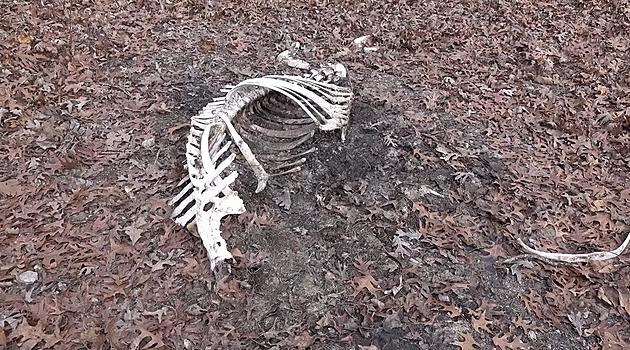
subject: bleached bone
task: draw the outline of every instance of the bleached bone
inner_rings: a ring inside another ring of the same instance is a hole
[[[630,232],[619,247],[613,250],[587,253],[578,253],[574,254],[568,253],[552,253],[534,249],[525,244],[520,238],[516,239],[519,244],[526,253],[546,259],[553,261],[558,261],[570,263],[575,263],[597,261],[603,261],[615,258],[622,254],[630,243]]]
[[[297,149],[313,137],[315,130],[330,130],[341,129],[344,141],[353,96],[345,67],[339,64],[324,67],[304,76],[271,75],[247,80],[220,90],[224,95],[207,104],[199,114],[191,118],[191,126],[186,147],[186,164],[189,176],[178,185],[184,187],[169,203],[173,208],[172,216],[176,223],[198,234],[207,252],[212,270],[221,261],[232,258],[220,230],[221,218],[245,212],[245,206],[238,193],[230,188],[238,176],[235,163],[236,155],[229,151],[232,145],[236,147],[253,172],[257,181],[256,194],[264,189],[270,176],[279,176],[299,171],[306,161],[306,156],[314,151],[313,146],[305,151]],[[280,95],[300,108],[306,116],[281,111]],[[275,173],[269,175],[252,150],[251,146],[256,150]]]

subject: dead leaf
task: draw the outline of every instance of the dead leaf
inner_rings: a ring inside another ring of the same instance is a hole
[[[519,336],[515,336],[512,341],[508,341],[510,335],[506,333],[502,336],[496,335],[492,338],[493,344],[498,347],[502,350],[508,350],[529,349],[528,345],[522,342]]]
[[[461,350],[473,350],[476,348],[480,348],[480,345],[478,344],[470,333],[464,333],[463,336],[464,340],[462,341],[457,341],[450,344],[454,345],[459,346]]]
[[[630,316],[630,291],[627,289],[618,289],[619,300],[619,304],[621,307],[626,313],[626,314]]]
[[[362,257],[358,255],[355,259],[354,265],[361,274],[366,275],[370,275],[369,266],[370,266],[372,262],[364,262]]]
[[[160,337],[159,337],[152,332],[148,330],[141,326],[136,325],[140,333],[132,342],[129,347],[133,350],[154,349],[158,349],[166,346],[165,345]],[[142,346],[140,345],[149,337],[149,341]]]
[[[26,34],[20,34],[22,35],[18,35],[16,39],[20,44],[31,44],[34,38],[30,35]]]
[[[383,321],[383,327],[386,329],[391,330],[397,328],[401,328],[403,325],[401,321],[400,322],[399,313],[395,312],[391,314],[386,316],[386,317]]]
[[[375,295],[377,290],[378,290],[377,286],[378,284],[376,280],[370,275],[365,275],[361,276],[352,278],[353,289],[354,289],[353,295],[356,297],[363,289],[366,289],[370,294]]]
[[[132,227],[126,227],[125,232],[131,241],[133,247],[137,242],[142,236],[142,232],[144,231],[135,226],[130,226]]]
[[[507,257],[510,255],[509,254],[503,247],[500,243],[497,243],[490,247],[483,249],[487,252],[491,254],[489,255],[496,259],[499,258],[503,257]]]
[[[193,316],[199,316],[205,314],[207,311],[208,310],[201,307],[198,304],[194,303],[196,304],[189,305],[186,310],[186,313]]]
[[[155,272],[164,269],[165,266],[172,266],[176,265],[176,262],[172,260],[168,259],[166,259],[159,261],[151,266],[151,272]]]
[[[520,327],[524,334],[528,334],[530,330],[532,330],[541,329],[533,323],[533,321],[528,322],[527,324],[520,314],[516,319],[512,320],[512,322],[515,326]]]
[[[230,278],[227,276],[220,280],[217,284],[217,288],[224,293],[231,297],[238,299],[243,298],[244,294],[241,290],[240,281],[234,278]],[[227,279],[227,284],[226,282]]]
[[[580,311],[570,311],[567,316],[567,317],[571,323],[574,327],[579,336],[584,336],[584,328],[585,324],[588,320],[588,315]]]
[[[445,311],[448,313],[449,317],[454,318],[459,316],[462,314],[462,310],[458,306],[450,304],[440,303],[441,309],[439,310]]]
[[[143,315],[148,316],[157,316],[158,320],[158,323],[162,323],[162,320],[165,314],[169,311],[169,307],[167,306],[162,307],[162,308],[155,311],[145,311],[144,310]]]
[[[361,256],[355,258],[354,265],[361,274],[362,276],[352,278],[352,285],[354,290],[353,295],[356,297],[364,288],[370,293],[374,295],[377,290],[378,285],[377,281],[373,277],[369,269],[370,262],[364,262]]]
[[[9,196],[16,196],[21,193],[23,193],[24,190],[17,179],[11,179],[3,182],[0,182],[0,193]]]
[[[490,329],[487,326],[492,325],[492,321],[487,319],[486,316],[486,310],[482,310],[479,314],[477,318],[473,316],[471,321],[472,325],[475,330],[475,331],[480,332],[480,330],[482,330],[488,333],[491,333]]]
[[[275,197],[274,200],[278,205],[288,211],[290,210],[292,202],[290,192],[288,188],[283,188],[283,193],[279,196]]]
[[[302,350],[308,348],[314,344],[315,340],[315,338],[310,335],[307,331],[304,331],[293,339],[293,345]]]
[[[51,348],[62,341],[63,339],[55,334],[46,333],[41,322],[38,322],[35,326],[31,326],[26,319],[23,319],[16,329],[11,333],[10,338],[12,340],[18,340],[21,344],[20,350],[21,349],[31,350],[43,341],[45,343],[40,348],[44,349]]]
[[[334,318],[333,317],[330,312],[327,312],[325,315],[316,322],[318,326],[323,327],[334,326],[335,324]]]
[[[612,288],[608,287],[600,287],[598,290],[598,296],[601,300],[605,302],[610,306],[614,306],[614,304],[609,296],[612,292],[613,291]]]

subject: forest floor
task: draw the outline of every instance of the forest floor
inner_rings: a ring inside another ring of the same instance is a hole
[[[556,252],[585,252],[616,249],[630,231],[630,11],[627,1],[406,1],[214,1],[206,8],[201,1],[54,0],[50,2],[0,0],[0,50],[0,348],[13,349],[464,349],[630,349],[630,253],[601,263],[557,264],[521,255],[518,238],[539,249]],[[348,67],[356,96],[347,140],[341,144],[338,133],[321,133],[312,141],[319,149],[300,172],[276,179],[264,192],[253,196],[251,176],[238,177],[248,213],[226,219],[222,229],[236,259],[212,273],[200,240],[171,222],[167,203],[184,175],[184,147],[189,121],[223,85],[266,74],[291,71],[275,58],[297,41],[302,45],[297,55],[315,65],[339,61]],[[353,45],[353,39],[370,34],[372,51]]]

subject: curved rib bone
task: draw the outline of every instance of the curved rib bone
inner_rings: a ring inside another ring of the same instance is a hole
[[[349,112],[352,99],[352,89],[334,84],[347,78],[347,72],[341,64],[320,69],[305,77],[274,75],[246,80],[236,85],[227,86],[220,90],[226,96],[215,98],[205,106],[199,115],[192,117],[186,150],[187,179],[179,184],[184,187],[168,204],[174,206],[172,216],[177,224],[197,231],[208,254],[212,270],[220,261],[232,258],[220,230],[221,219],[227,215],[242,214],[245,210],[244,203],[230,186],[235,182],[239,172],[234,170],[236,155],[228,151],[234,144],[253,171],[258,183],[255,191],[260,193],[264,189],[270,176],[255,156],[246,140],[268,160],[275,164],[269,168],[277,172],[271,176],[278,176],[299,171],[306,161],[304,156],[315,151],[312,147],[305,151],[297,149],[312,138],[316,129],[325,130],[342,129],[342,136],[349,119]],[[282,103],[277,96],[283,96],[300,108],[307,118],[280,110]],[[229,173],[223,178],[223,172]]]

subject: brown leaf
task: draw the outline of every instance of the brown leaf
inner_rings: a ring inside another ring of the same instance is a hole
[[[401,328],[403,325],[401,321],[400,322],[399,314],[396,312],[392,313],[394,314],[388,315],[387,315],[383,321],[383,324],[384,328],[389,330],[397,328]]]
[[[370,275],[362,275],[364,276],[356,277],[352,278],[352,282],[354,291],[353,294],[355,297],[364,289],[365,289],[374,296],[375,292],[379,289],[377,288],[378,284],[377,281]]]
[[[159,324],[160,323],[162,323],[162,320],[164,316],[170,309],[168,306],[165,306],[160,309],[153,311],[144,311],[142,314],[142,315],[147,316],[157,316]]]
[[[248,214],[242,215],[243,221],[247,218],[252,218],[247,221],[247,228],[250,229],[255,226],[258,228],[267,227],[274,225],[274,219],[271,214],[267,211],[261,211],[261,213],[255,212]],[[239,217],[239,222],[242,219]]]
[[[498,243],[488,248],[483,249],[489,253],[493,258],[508,257],[509,255],[507,251],[505,250],[501,244]]]
[[[125,228],[125,232],[130,239],[132,244],[132,246],[136,244],[139,239],[141,238],[142,234],[143,231],[137,227],[133,226]]]
[[[151,349],[157,349],[165,347],[165,345],[160,337],[159,337],[150,331],[140,326],[136,326],[141,333],[134,339],[130,345],[130,349],[134,350]],[[142,346],[141,345],[146,338],[149,338],[149,341]]]
[[[619,297],[619,303],[621,307],[626,313],[626,314],[630,316],[630,291],[627,289],[624,290],[622,289],[617,290]]]
[[[459,346],[461,350],[473,350],[476,348],[480,348],[480,345],[478,344],[470,333],[465,333],[463,334],[464,340],[462,341],[457,341],[450,344],[454,345]]]
[[[29,325],[25,318],[11,334],[9,339],[16,340],[20,339],[21,345],[20,349],[25,349],[30,350],[34,348],[43,341],[45,343],[40,347],[43,349],[51,348],[55,345],[63,340],[61,337],[56,334],[45,333],[43,325],[39,322],[34,326]]]
[[[537,326],[531,321],[527,324],[520,314],[516,319],[512,320],[512,323],[516,326],[521,328],[524,334],[526,334],[531,330],[543,330],[543,329]]]
[[[289,211],[291,207],[292,202],[290,192],[288,188],[285,188],[282,194],[274,198],[274,200],[278,205],[282,207],[286,210]]]
[[[0,193],[9,196],[15,196],[23,192],[24,190],[17,179],[12,179],[1,182],[0,183]]]
[[[355,297],[364,289],[365,289],[374,296],[378,286],[377,281],[373,277],[369,269],[370,262],[364,262],[362,256],[357,256],[355,259],[354,265],[361,274],[362,276],[352,278],[352,285],[354,290],[353,294]]]
[[[477,318],[473,316],[472,319],[472,325],[475,330],[475,331],[480,332],[480,330],[486,331],[487,333],[491,333],[490,329],[487,326],[492,324],[492,321],[487,319],[486,316],[486,310],[482,310],[478,317],[479,318]]]
[[[508,349],[513,350],[524,349],[528,349],[528,345],[522,342],[519,336],[515,336],[512,341],[507,341],[510,335],[506,333],[502,336],[496,335],[492,338],[493,344],[498,347],[502,350],[506,350]]]
[[[20,44],[28,44],[32,43],[33,39],[34,39],[31,35],[25,34],[20,34],[22,35],[18,35],[16,39]]]
[[[330,312],[327,312],[325,315],[316,322],[318,326],[323,327],[334,326],[335,324],[334,318],[333,317]]]
[[[370,264],[371,266],[371,262],[364,262],[362,257],[358,255],[355,259],[354,265],[360,273],[364,275],[368,275],[370,274],[369,269]]]
[[[315,338],[310,335],[307,331],[304,331],[293,339],[293,345],[297,347],[299,349],[306,349],[315,343]]]
[[[449,304],[444,304],[440,303],[442,311],[446,311],[449,315],[449,317],[454,318],[460,316],[462,313],[461,308],[455,305]]]
[[[608,295],[607,291],[610,292],[611,288],[607,287],[605,290],[603,287],[600,287],[597,294],[600,299],[606,303],[611,306],[614,306],[614,304],[610,299]]]
[[[158,262],[151,266],[151,272],[155,272],[164,269],[165,265],[169,266],[173,266],[176,265],[176,262],[172,260],[168,259],[163,260],[159,261]]]

